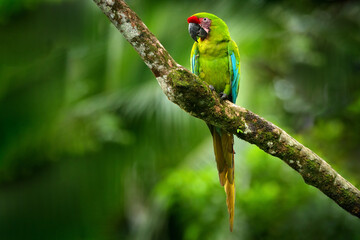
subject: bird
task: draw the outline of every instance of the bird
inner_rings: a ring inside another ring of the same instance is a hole
[[[240,74],[240,56],[238,48],[235,42],[231,39],[227,25],[223,20],[213,14],[202,12],[190,16],[187,20],[189,33],[194,42],[191,52],[190,59],[191,72],[207,83],[212,91],[216,91],[222,100],[228,100],[235,104],[238,95]],[[207,124],[213,139],[213,145],[215,157],[220,183],[224,188],[226,195],[226,200],[229,216],[230,231],[232,232],[233,228],[235,204],[234,160],[234,139],[233,135],[218,127]]]

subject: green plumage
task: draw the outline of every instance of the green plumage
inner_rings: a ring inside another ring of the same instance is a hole
[[[191,68],[192,72],[199,76],[202,80],[213,86],[218,93],[226,94],[227,99],[235,103],[238,93],[240,70],[240,58],[238,49],[236,43],[231,40],[227,25],[219,18],[212,14],[206,13],[193,14],[192,18],[197,17],[200,21],[205,18],[211,19],[211,24],[207,36],[203,39],[199,37],[192,47],[191,56]],[[230,217],[230,230],[232,231],[233,227],[235,196],[234,173],[234,162],[233,135],[226,132],[212,125],[208,125],[213,138],[214,152],[221,185],[224,187],[227,197],[227,204]]]
[[[239,66],[240,58],[238,48],[235,42],[231,40],[227,26],[221,19],[212,14],[206,13],[199,13],[192,16],[200,18],[206,17],[212,20],[209,34],[203,41],[200,37],[193,45],[191,53],[191,66],[194,67],[191,71],[199,76],[199,77],[210,85],[214,86],[217,92],[223,92],[228,95],[234,95],[231,86],[231,81],[237,81],[235,92],[237,97],[240,72],[240,64]],[[234,54],[236,62],[235,64],[238,71],[238,75],[234,76],[233,70],[231,66],[231,60],[230,56]],[[237,79],[233,78],[237,77]]]

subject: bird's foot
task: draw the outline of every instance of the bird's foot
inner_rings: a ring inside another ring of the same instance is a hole
[[[215,89],[213,85],[209,85],[209,87],[211,91],[215,91]]]
[[[222,100],[224,100],[228,98],[228,95],[223,92],[222,91],[219,95]]]

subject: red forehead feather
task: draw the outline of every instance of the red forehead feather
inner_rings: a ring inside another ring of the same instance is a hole
[[[196,16],[192,16],[188,18],[187,21],[189,23],[195,23],[199,24],[200,22],[199,18],[196,17]]]

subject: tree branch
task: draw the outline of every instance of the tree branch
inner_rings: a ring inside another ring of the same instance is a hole
[[[307,183],[319,189],[344,209],[350,213],[360,218],[360,191],[340,175],[325,161],[309,149],[297,141],[277,126],[246,109],[227,101],[221,101],[215,92],[210,90],[208,85],[179,64],[177,64],[157,39],[148,29],[138,16],[128,6],[123,0],[95,0],[94,1],[138,53],[146,65],[150,68],[168,99],[193,116],[227,131],[248,142],[256,145],[265,152],[281,159],[300,174]]]

